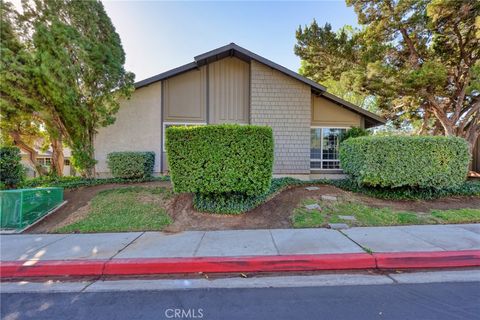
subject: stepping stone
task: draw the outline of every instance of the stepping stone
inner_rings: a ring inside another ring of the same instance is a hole
[[[346,215],[338,215],[339,218],[343,220],[355,221],[357,220],[354,216]]]
[[[337,197],[335,196],[323,195],[321,196],[322,200],[335,201],[337,201]]]
[[[314,204],[305,205],[305,208],[309,210],[313,210],[318,209],[316,210],[321,210],[321,207],[317,204],[316,203]]]
[[[319,187],[311,186],[309,187],[304,188],[309,191],[319,190]]]
[[[343,223],[330,223],[328,224],[331,229],[339,230],[340,229],[347,229],[350,227],[347,224]]]

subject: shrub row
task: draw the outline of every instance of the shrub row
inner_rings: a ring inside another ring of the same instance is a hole
[[[466,179],[470,157],[468,146],[465,140],[457,137],[425,136],[368,136],[348,139],[341,143],[340,150],[340,159],[344,172],[352,176],[353,180],[362,185],[396,188],[406,186],[410,187],[444,189],[461,185]]]
[[[168,181],[170,177],[166,176],[156,177],[151,177],[136,179],[114,178],[96,178],[68,177],[55,177],[45,176],[26,180],[18,187],[25,188],[48,187],[62,187],[66,189],[73,189],[83,187],[99,185],[105,184],[122,183],[134,183],[156,181]]]
[[[153,172],[155,157],[155,152],[114,152],[107,155],[107,164],[114,178],[135,179],[144,179],[152,176]]]
[[[0,147],[0,189],[9,188],[13,188],[20,184],[24,178],[25,171],[20,161],[21,161],[20,149],[16,147],[8,147]]]
[[[166,130],[166,141],[167,157],[175,193],[179,192],[210,194],[234,194],[239,193],[252,196],[265,193],[269,190],[271,182],[273,161],[273,150],[274,146],[272,129],[268,127],[248,125],[239,125],[225,124],[191,127],[171,127]]]

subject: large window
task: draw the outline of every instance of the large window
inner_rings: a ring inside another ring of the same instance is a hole
[[[176,126],[199,126],[206,125],[206,123],[189,123],[172,122],[168,123],[164,123],[163,126],[164,126],[163,131],[163,136],[165,136],[166,129],[169,127]],[[163,151],[166,152],[165,145],[165,137],[163,140]]]
[[[311,128],[311,169],[322,169],[326,170],[333,169],[340,169],[340,164],[338,158],[338,154],[340,135],[346,131],[346,128]]]

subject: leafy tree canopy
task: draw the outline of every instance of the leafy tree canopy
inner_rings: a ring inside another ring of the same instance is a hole
[[[315,20],[309,26],[301,27],[296,32],[297,43],[294,51],[303,61],[302,73],[319,82],[331,80],[341,81],[354,92],[374,96],[376,104],[385,116],[399,123],[406,119],[421,122],[421,132],[460,136],[466,138],[472,147],[480,133],[480,2],[472,0],[396,0],[347,0],[347,4],[355,9],[361,29],[345,27],[335,33],[329,24],[321,28]]]
[[[5,74],[9,75],[11,80],[0,87],[2,91],[2,105],[6,106],[6,110],[14,110],[28,113],[33,109],[35,115],[40,118],[49,134],[54,153],[58,154],[58,164],[63,163],[62,146],[64,142],[73,149],[74,163],[91,176],[95,162],[93,158],[93,139],[98,128],[113,123],[115,114],[118,110],[120,98],[129,96],[133,89],[134,75],[124,69],[125,57],[120,38],[100,1],[47,0],[22,1],[23,14],[13,13],[8,16],[2,16],[2,21],[11,21],[10,26],[19,26],[16,34],[8,30],[13,36],[5,35],[5,42],[12,53],[1,59]],[[28,57],[17,63],[15,50],[24,53]],[[17,82],[17,78],[26,80]],[[6,2],[5,7],[12,7]],[[8,39],[16,39],[10,43]]]

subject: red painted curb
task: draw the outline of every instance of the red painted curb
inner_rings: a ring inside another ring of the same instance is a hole
[[[35,261],[29,260],[31,261],[16,261],[0,262],[0,278],[12,278],[35,277],[62,276],[98,276],[102,275],[104,266],[107,260],[57,260]]]
[[[462,267],[471,267],[480,266],[480,250],[467,250],[463,251],[452,251],[430,252],[410,252],[388,253],[374,253],[373,255],[376,260],[378,270],[379,269],[386,269],[435,268]]]
[[[199,272],[210,273],[250,272],[304,271],[321,270],[371,269],[375,268],[375,261],[371,255],[364,253],[359,253],[355,254],[332,254],[310,255],[272,256],[219,257],[179,258],[153,259],[116,259],[108,262],[105,267],[104,275],[125,275],[158,274],[197,273]]]
[[[470,250],[466,251],[417,252],[383,253],[324,254],[312,255],[266,256],[222,257],[174,258],[155,258],[100,260],[60,260],[38,261],[14,261],[0,262],[0,278],[56,277],[68,277],[114,275],[141,275],[164,274],[197,273],[265,272],[303,271],[328,270],[379,269],[412,269],[435,268],[464,267],[480,266],[480,250]]]

